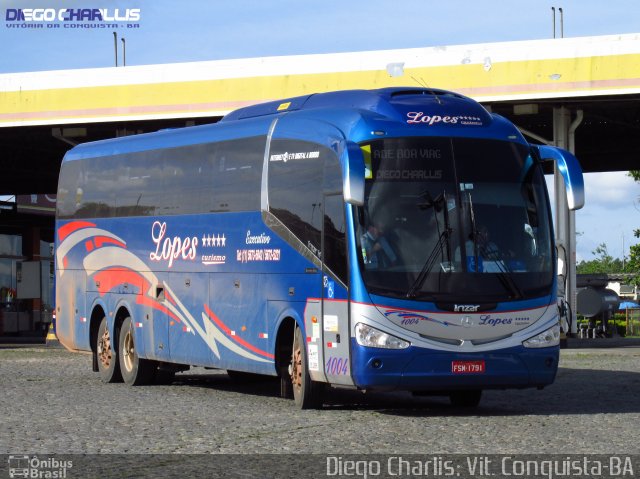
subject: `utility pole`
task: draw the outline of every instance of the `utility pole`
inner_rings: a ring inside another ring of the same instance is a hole
[[[564,32],[563,9],[562,7],[558,7],[558,11],[560,15],[560,38],[564,38]],[[555,40],[556,36],[556,7],[551,7],[552,13],[552,25],[553,37]]]
[[[114,46],[115,62],[115,66],[118,67],[118,55],[117,32],[114,31],[113,33],[114,39]]]
[[[126,66],[126,44],[124,36],[123,38],[121,38],[121,39],[123,51],[123,66]]]

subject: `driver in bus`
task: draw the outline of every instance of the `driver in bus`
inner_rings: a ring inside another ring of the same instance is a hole
[[[489,229],[484,225],[480,225],[477,229],[474,243],[474,234],[470,233],[469,238],[465,243],[467,262],[467,270],[474,272],[495,272],[504,271],[504,266],[502,254],[497,245],[491,240]],[[460,264],[461,258],[460,248],[458,246],[455,253],[455,260],[456,264]],[[478,264],[476,268],[476,248],[477,250],[477,260]]]
[[[397,257],[384,235],[384,227],[380,222],[376,222],[369,225],[366,232],[361,237],[361,244],[364,262],[368,269],[380,269],[387,268],[394,265],[397,261]]]

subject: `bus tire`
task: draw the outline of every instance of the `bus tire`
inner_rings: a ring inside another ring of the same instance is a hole
[[[464,391],[455,391],[450,394],[450,402],[454,407],[473,408],[478,406],[480,402],[482,394],[482,390],[468,390]]]
[[[98,328],[98,333],[96,337],[95,352],[97,359],[97,364],[101,379],[105,383],[110,383],[121,382],[122,378],[119,366],[117,350],[114,349],[115,343],[109,331],[106,317],[103,317]]]
[[[130,317],[126,317],[120,329],[118,354],[119,356],[120,370],[125,383],[132,386],[137,385],[150,384],[155,378],[155,374],[157,366],[156,361],[144,359],[139,357],[136,350],[133,324]]]
[[[291,369],[291,378],[294,400],[296,405],[301,409],[319,409],[322,405],[323,384],[311,380],[308,369],[308,363],[306,343],[303,338],[302,329],[296,325],[295,329],[292,352]]]

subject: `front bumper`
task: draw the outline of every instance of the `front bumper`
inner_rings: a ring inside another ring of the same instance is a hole
[[[488,352],[468,353],[457,353],[433,350],[412,346],[404,350],[391,350],[359,346],[352,338],[352,374],[357,388],[369,390],[403,390],[427,392],[473,389],[499,389],[541,387],[554,383],[559,359],[559,347],[532,349],[521,347],[513,347]],[[479,373],[453,374],[452,369],[452,361],[469,361],[484,360],[485,372]]]

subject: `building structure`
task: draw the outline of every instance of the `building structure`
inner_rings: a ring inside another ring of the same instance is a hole
[[[0,167],[4,173],[0,178],[0,195],[26,195],[26,201],[0,203],[0,334],[28,333],[42,328],[48,319],[52,286],[45,278],[53,240],[53,217],[41,208],[55,192],[60,162],[66,150],[77,143],[174,127],[214,122],[233,109],[252,104],[322,91],[411,85],[447,89],[471,96],[493,111],[509,117],[532,141],[557,145],[575,152],[586,172],[626,170],[637,167],[640,150],[637,133],[640,123],[640,34],[603,36],[316,55],[304,55],[172,64],[6,74],[0,76]],[[564,294],[576,312],[575,265],[575,221],[562,195],[556,197],[556,229]],[[40,297],[26,297],[25,287],[18,287],[28,269],[31,282],[37,268],[24,263],[39,263]],[[562,181],[556,172],[556,183]]]

